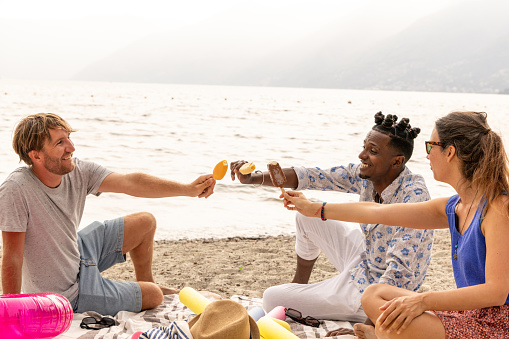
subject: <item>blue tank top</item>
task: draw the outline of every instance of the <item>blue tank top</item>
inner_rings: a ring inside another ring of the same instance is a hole
[[[477,208],[472,222],[462,236],[459,232],[456,226],[456,221],[455,208],[460,199],[458,195],[454,195],[447,201],[446,210],[451,238],[451,257],[455,281],[458,288],[466,287],[485,283],[486,242],[481,229],[482,218],[482,214],[487,202]],[[457,253],[457,260],[453,259],[456,244],[458,244]],[[509,304],[509,295],[508,297],[505,304]]]

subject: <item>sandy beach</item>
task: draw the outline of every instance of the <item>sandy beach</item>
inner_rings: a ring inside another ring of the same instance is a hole
[[[198,290],[213,292],[225,298],[238,294],[253,297],[262,297],[263,291],[271,286],[289,282],[293,279],[295,267],[295,236],[278,236],[276,237],[250,238],[238,238],[199,240],[161,241],[155,243],[153,265],[153,270],[156,281],[160,284],[179,289],[189,285]],[[420,291],[455,289],[455,285],[450,260],[450,247],[449,232],[445,230],[435,231],[435,238],[431,263],[426,280]],[[319,256],[309,282],[317,282],[334,276],[337,272],[324,255]],[[126,263],[115,266],[104,272],[105,276],[112,279],[133,280],[134,274],[132,264],[128,258]]]
[[[157,241],[154,247],[153,272],[157,283],[179,289],[189,285],[198,290],[216,293],[226,299],[234,295],[242,295],[252,297],[262,297],[263,291],[270,286],[291,282],[295,268],[295,236],[277,236],[275,237],[210,239],[170,241]],[[447,230],[436,231],[431,263],[426,279],[420,291],[455,289],[455,285],[450,260],[450,245],[449,234]],[[103,273],[105,277],[118,280],[134,281],[134,271],[128,255],[125,263],[116,265]],[[317,282],[333,276],[338,273],[322,253],[315,264],[310,282]]]

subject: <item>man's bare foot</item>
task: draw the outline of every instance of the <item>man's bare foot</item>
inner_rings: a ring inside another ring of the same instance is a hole
[[[181,291],[180,290],[167,287],[159,285],[157,285],[161,290],[164,296],[165,295],[177,294]]]
[[[356,336],[360,339],[377,339],[376,335],[375,334],[375,327],[370,325],[367,325],[362,323],[358,323],[354,325],[354,332]]]
[[[340,329],[333,330],[328,332],[325,337],[330,337],[342,335],[355,335],[354,331],[352,329],[344,328],[338,328]]]

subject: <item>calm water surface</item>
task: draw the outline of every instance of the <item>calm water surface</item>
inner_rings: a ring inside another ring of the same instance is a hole
[[[449,186],[434,181],[424,149],[424,141],[429,139],[435,118],[454,110],[479,110],[488,112],[488,119],[493,129],[502,133],[507,146],[509,127],[507,119],[509,95],[501,95],[312,89],[113,83],[24,81],[0,80],[0,181],[20,164],[11,146],[13,128],[22,117],[39,112],[52,112],[61,115],[78,131],[72,135],[76,148],[75,157],[95,161],[117,172],[141,171],[179,181],[190,182],[203,173],[211,173],[216,163],[222,160],[232,161],[242,159],[254,162],[259,169],[265,170],[268,162],[275,160],[283,167],[296,166],[328,167],[357,161],[364,137],[374,123],[373,116],[377,111],[409,118],[412,126],[420,127],[422,131],[417,139],[414,154],[408,165],[412,171],[423,174],[433,197],[450,195],[454,192]],[[103,220],[138,211],[150,211],[158,220],[157,239],[198,238],[294,234],[294,213],[283,208],[277,189],[246,186],[231,181],[228,175],[216,185],[215,193],[208,199],[186,198],[143,199],[113,194],[89,197],[80,228],[95,220]],[[306,196],[324,201],[357,201],[357,195],[309,191]]]

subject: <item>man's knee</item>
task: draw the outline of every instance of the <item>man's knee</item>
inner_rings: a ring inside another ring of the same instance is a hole
[[[321,251],[319,245],[316,241],[318,233],[316,233],[315,229],[312,218],[306,217],[299,213],[296,213],[296,238],[295,249],[297,256],[305,260],[312,261],[314,262],[319,255]]]
[[[285,289],[282,287],[285,285],[279,285],[277,286],[273,286],[268,288],[264,291],[262,299],[263,305],[263,309],[267,312],[269,312],[278,306],[287,306],[285,302]]]
[[[142,310],[151,309],[156,307],[160,305],[163,301],[164,297],[163,293],[159,287],[155,283],[147,282],[137,282],[140,286],[141,291],[142,295]]]
[[[319,219],[305,216],[300,213],[296,213],[295,221],[296,227],[297,239],[306,239],[311,242],[316,236],[321,237],[321,225],[317,225],[317,221],[324,222]]]
[[[152,229],[155,231],[157,224],[157,223],[156,219],[154,215],[148,212],[140,212],[140,217],[142,221],[141,222],[145,225],[151,229]]]
[[[140,212],[129,215],[124,218],[126,226],[133,226],[138,229],[141,229],[147,232],[155,232],[157,224],[156,219],[154,215],[148,212]]]
[[[305,227],[309,222],[309,217],[307,217],[300,213],[296,213],[295,216],[296,227],[297,231],[304,229]]]
[[[275,285],[274,287],[270,287],[264,291],[262,299],[262,305],[263,309],[267,312],[271,311],[274,307],[273,306],[273,296],[272,289],[273,291],[276,287]]]

